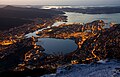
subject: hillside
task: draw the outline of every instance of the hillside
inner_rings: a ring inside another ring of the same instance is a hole
[[[60,8],[59,10],[70,12],[74,12],[86,14],[107,14],[120,13],[120,7],[118,6],[114,7],[93,7],[79,8]]]
[[[48,9],[44,10],[46,9],[29,8],[25,8],[19,7],[9,6],[8,4],[8,6],[1,8],[0,9],[0,30],[4,30],[8,29],[12,27],[15,27],[20,26],[26,23],[30,23],[33,21],[30,19],[41,18],[45,18],[43,19],[47,18],[51,18],[56,15],[61,14],[65,14],[63,12],[59,11],[52,10]]]
[[[114,61],[107,62],[101,61],[102,62],[99,61],[98,63],[94,64],[95,63],[82,65],[80,64],[74,65],[62,67],[58,68],[56,73],[55,74],[45,75],[41,77],[120,77],[120,62]],[[102,63],[103,62],[105,63]]]

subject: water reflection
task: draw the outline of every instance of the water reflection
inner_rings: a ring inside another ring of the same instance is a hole
[[[73,41],[75,40],[65,39],[67,40],[62,39],[48,38],[40,38],[42,39],[37,39],[40,41],[35,44],[40,45],[46,50],[44,52],[48,54],[50,54],[57,53],[57,54],[62,52],[64,54],[71,52],[77,49],[77,44]]]
[[[67,20],[68,18],[68,22],[66,23],[80,23],[78,22],[82,23],[86,23],[96,20],[102,20],[106,22],[107,23],[114,22],[119,23],[120,21],[120,13],[110,14],[85,14],[79,13],[69,12],[65,12],[66,14],[64,15],[68,16]]]
[[[66,13],[65,16],[67,16],[67,20],[68,18],[67,22],[57,22],[52,25],[53,26],[58,26],[65,23],[67,24],[74,23],[86,23],[96,20],[102,20],[106,23],[114,22],[115,23],[119,23],[120,21],[120,13],[112,14],[84,14],[80,13],[68,12],[64,12]],[[30,37],[33,36],[37,37],[36,32],[35,30],[35,32],[27,34],[26,37]],[[108,28],[110,26],[107,25],[104,27]],[[46,29],[44,28],[37,31],[43,31],[41,30]]]

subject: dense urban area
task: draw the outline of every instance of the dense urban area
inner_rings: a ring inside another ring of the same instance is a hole
[[[35,16],[36,14],[33,14],[33,17],[28,18],[30,14],[24,18],[20,17],[16,18],[15,17],[11,18],[11,15],[7,16],[10,19],[16,19],[21,18],[19,19],[28,21],[26,22],[19,26],[15,26],[16,24],[11,27],[5,28],[0,31],[0,75],[7,76],[5,75],[16,76],[23,76],[21,77],[28,76],[34,76],[47,74],[54,73],[58,67],[65,65],[82,64],[87,64],[101,60],[108,59],[115,59],[119,60],[120,58],[120,24],[112,23],[109,24],[104,22],[103,20],[97,20],[86,23],[80,23],[64,24],[60,24],[62,25],[52,27],[53,23],[57,22],[58,21],[62,21],[66,22],[67,21],[67,17],[63,15],[61,15],[65,13],[61,11],[57,11],[57,14],[55,9],[51,9],[53,10],[42,10],[43,11],[42,13],[49,11],[51,11],[55,13],[55,14],[47,13],[48,16],[51,15],[50,17],[45,16],[41,17],[37,17]],[[78,46],[76,50],[64,55],[65,54],[59,53],[61,54],[48,54],[42,51],[46,50],[41,46],[36,44],[38,40],[38,38],[48,38],[65,39],[69,39],[74,40],[77,45]],[[0,9],[0,11],[4,12],[9,10],[9,14],[13,13],[14,10],[18,12],[18,14],[20,13],[23,8],[19,8],[10,6],[6,6],[6,7]],[[43,30],[36,32],[37,37],[31,36],[33,37],[27,38],[25,35],[31,32],[33,32],[37,30],[43,28],[47,28]],[[38,16],[40,12],[36,9],[32,8],[33,9],[24,9],[24,12],[28,13],[32,10],[36,11],[37,15]],[[107,24],[110,28],[104,28]],[[4,18],[6,18],[1,16],[0,19]],[[15,9],[20,9],[18,10]],[[46,27],[51,27],[49,28]]]

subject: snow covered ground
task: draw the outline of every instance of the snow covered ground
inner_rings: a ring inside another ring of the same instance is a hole
[[[67,66],[65,66],[58,68],[56,73],[54,74],[47,75],[41,76],[44,77],[120,77],[120,61],[114,61],[116,60],[112,61],[108,61],[110,62],[102,61],[103,60],[99,61],[96,63],[86,64],[82,65],[84,64],[79,64]]]

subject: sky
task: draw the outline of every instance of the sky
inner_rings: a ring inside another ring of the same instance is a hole
[[[82,5],[80,6],[89,5],[120,5],[120,0],[0,0],[0,5]]]

